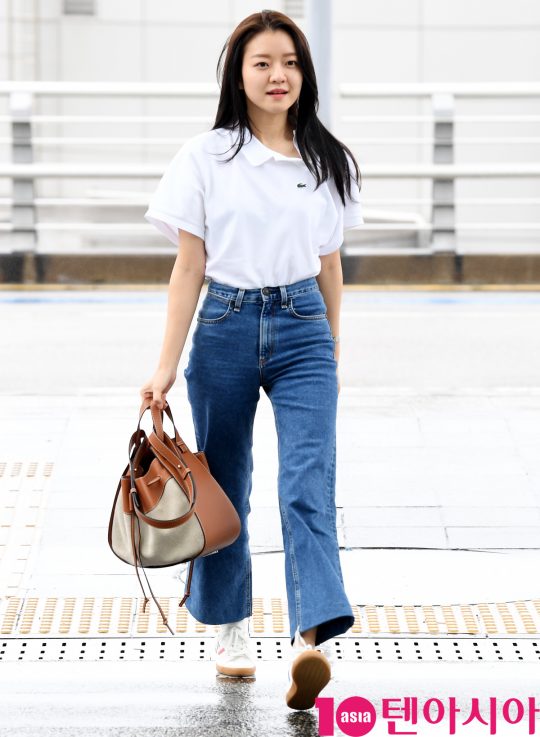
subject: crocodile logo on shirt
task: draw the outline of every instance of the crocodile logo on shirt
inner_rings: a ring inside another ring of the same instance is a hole
[[[306,184],[304,183],[297,183],[297,187],[299,188],[302,187],[306,187]]]

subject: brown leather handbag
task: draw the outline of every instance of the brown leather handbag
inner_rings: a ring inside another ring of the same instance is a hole
[[[144,567],[155,568],[169,566],[191,561],[183,598],[179,604],[180,608],[189,596],[195,558],[215,553],[234,542],[240,534],[241,522],[235,507],[211,473],[204,451],[191,452],[177,431],[169,404],[165,401],[161,410],[153,400],[146,398],[141,405],[138,425],[129,442],[129,461],[119,481],[114,500],[108,528],[108,543],[115,555],[125,562],[133,565],[144,596],[143,613],[148,601],[138,570],[142,569],[152,597],[169,631],[174,635],[148,581]],[[142,417],[150,407],[154,431],[148,436],[140,426]],[[163,426],[163,411],[168,414],[174,429],[174,439],[165,433]]]

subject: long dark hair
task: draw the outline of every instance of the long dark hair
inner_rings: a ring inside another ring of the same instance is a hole
[[[302,74],[302,85],[299,99],[288,109],[288,122],[295,131],[299,150],[306,165],[317,181],[317,187],[331,176],[342,201],[345,206],[345,190],[351,198],[350,171],[345,153],[351,157],[358,185],[361,189],[361,174],[354,156],[348,147],[331,134],[316,116],[319,105],[317,82],[308,42],[300,28],[286,14],[271,10],[264,10],[247,17],[241,21],[226,41],[218,60],[217,70],[218,84],[222,78],[220,97],[213,130],[217,128],[239,129],[240,137],[236,151],[229,161],[237,155],[244,143],[244,128],[252,133],[248,118],[245,91],[238,86],[242,79],[242,66],[245,46],[254,35],[267,30],[282,30],[288,33],[294,44]],[[224,54],[226,54],[221,75],[220,68]]]

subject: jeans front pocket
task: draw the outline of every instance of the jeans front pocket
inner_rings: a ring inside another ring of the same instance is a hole
[[[325,319],[327,316],[327,309],[322,294],[318,289],[306,292],[300,293],[290,297],[288,303],[288,310],[291,315],[296,318],[306,320],[314,320]]]
[[[217,295],[208,291],[197,315],[197,322],[204,324],[213,324],[222,322],[232,313],[232,299]]]

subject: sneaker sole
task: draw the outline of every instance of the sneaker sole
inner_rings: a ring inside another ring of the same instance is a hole
[[[322,652],[315,650],[308,650],[298,654],[291,667],[291,675],[292,681],[285,698],[288,707],[299,710],[312,708],[318,695],[331,679],[331,667],[326,657]]]
[[[216,663],[216,670],[223,675],[233,676],[235,677],[250,676],[254,674],[256,670],[256,666],[234,667],[229,667],[221,665]]]

